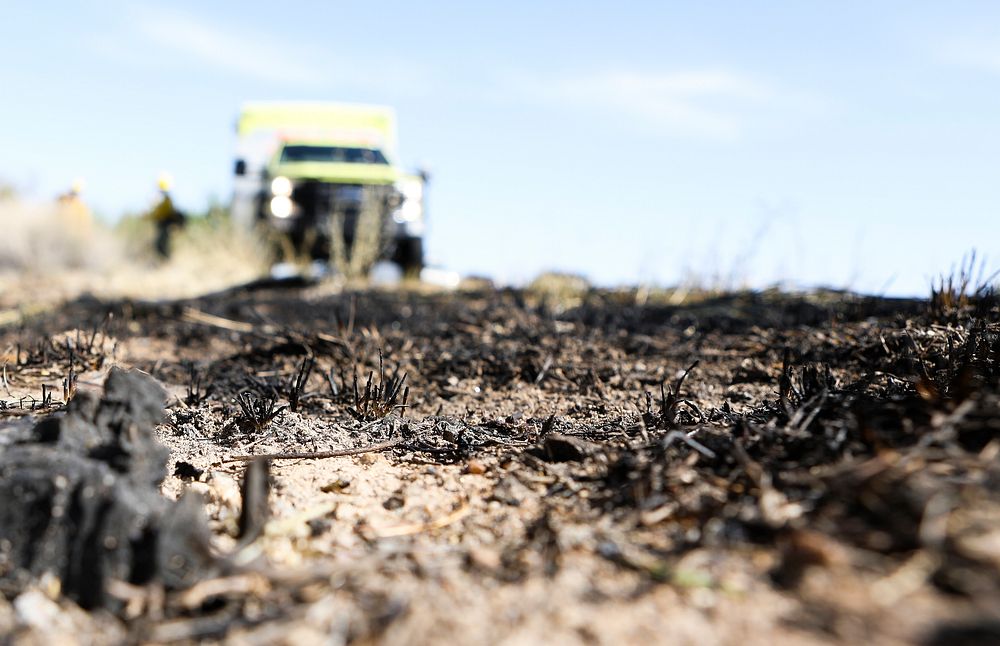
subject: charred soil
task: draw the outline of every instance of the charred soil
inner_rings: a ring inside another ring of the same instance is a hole
[[[588,291],[566,303],[518,290],[445,293],[257,288],[163,303],[80,299],[1,330],[0,451],[0,634],[44,640],[59,636],[94,642],[238,640],[242,643],[301,643],[324,636],[336,643],[977,643],[1000,640],[1000,313],[992,295],[941,302],[877,299],[839,293],[792,295],[768,292],[703,298],[685,305],[637,304],[634,292]],[[58,487],[67,501],[96,494],[101,508],[85,541],[53,505]],[[162,415],[152,388],[136,371],[150,374],[165,390]],[[32,559],[30,537],[53,536]],[[128,405],[127,388],[144,404]],[[187,555],[181,577],[176,554]]]

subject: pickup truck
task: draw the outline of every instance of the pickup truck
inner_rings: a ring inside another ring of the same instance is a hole
[[[365,272],[377,260],[390,260],[398,264],[406,276],[418,277],[424,262],[423,243],[427,173],[408,173],[400,168],[395,147],[395,115],[389,107],[333,103],[249,103],[242,108],[238,124],[238,155],[235,166],[236,183],[231,213],[236,220],[258,228],[279,241],[275,248],[286,258],[290,254],[333,265],[336,270],[348,265],[356,272]]]

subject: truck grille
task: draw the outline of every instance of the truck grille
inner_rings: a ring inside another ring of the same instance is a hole
[[[345,237],[351,238],[359,215],[363,205],[365,187],[360,185],[326,183],[313,180],[307,180],[296,185],[291,198],[301,209],[305,226],[323,225],[333,214],[341,214],[344,219]],[[390,186],[367,186],[379,206],[384,218],[387,213],[387,200],[394,188]]]

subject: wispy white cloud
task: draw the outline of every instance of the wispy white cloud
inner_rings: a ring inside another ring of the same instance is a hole
[[[939,60],[948,64],[1000,74],[1000,43],[995,39],[963,38],[957,38],[938,44],[935,52]]]
[[[770,98],[770,91],[753,81],[724,72],[687,72],[667,74],[651,74],[632,72],[611,72],[580,79],[568,79],[555,84],[554,89],[562,98],[583,104],[606,108],[640,119],[646,124],[668,133],[701,135],[726,139],[736,137],[742,128],[738,107]]]
[[[435,87],[437,77],[430,70],[409,58],[403,59],[366,52],[362,60],[352,54],[333,50],[325,43],[295,41],[268,31],[237,24],[221,24],[201,15],[156,4],[127,4],[131,32],[161,52],[167,52],[183,60],[187,66],[288,87],[344,91],[362,89],[390,95],[429,93]],[[106,44],[97,48],[109,55],[126,51],[133,55],[135,49]]]
[[[176,10],[146,5],[134,8],[132,19],[134,28],[146,39],[159,47],[218,70],[262,81],[294,85],[315,84],[328,76],[325,71],[312,64],[307,54],[288,43],[279,43],[270,36],[239,29],[232,26],[220,27],[197,16]]]
[[[622,70],[609,70],[584,75],[545,80],[520,76],[514,82],[523,94],[542,98],[562,109],[599,111],[658,134],[726,140],[737,139],[749,126],[751,113],[762,110],[790,107],[794,104],[807,105],[805,98],[794,96],[747,76],[721,70],[700,70],[663,73]]]

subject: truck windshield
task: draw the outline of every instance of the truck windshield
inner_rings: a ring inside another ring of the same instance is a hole
[[[375,149],[331,146],[297,145],[286,145],[282,151],[280,161],[284,163],[309,162],[371,164],[388,164],[387,160],[380,150]]]

